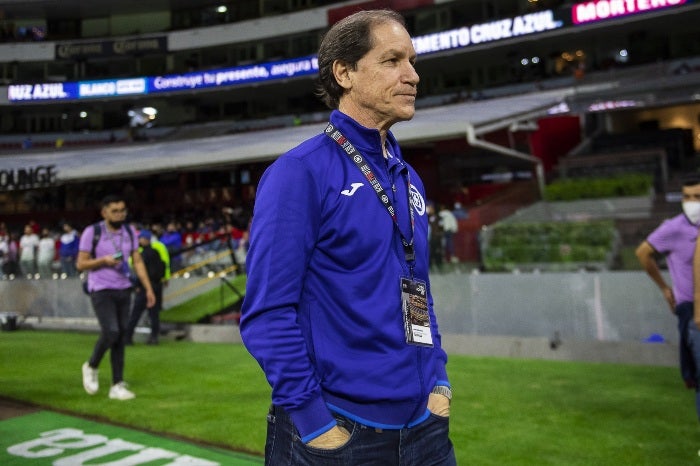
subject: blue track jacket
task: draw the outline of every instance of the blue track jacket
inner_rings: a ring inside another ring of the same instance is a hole
[[[428,299],[434,347],[413,346],[406,342],[400,296],[400,279],[410,275],[398,229],[367,179],[339,145],[325,134],[318,134],[280,157],[267,169],[260,182],[256,198],[247,263],[248,276],[240,329],[245,346],[260,364],[272,388],[272,402],[288,410],[304,443],[334,427],[333,410],[371,427],[397,429],[418,424],[428,417],[427,400],[434,385],[449,385],[445,368],[447,357],[441,346],[429,287],[428,228],[423,184],[416,172],[402,160],[398,144],[391,133],[386,137],[392,157],[387,160],[382,156],[379,131],[364,127],[337,110],[331,114],[331,121],[367,160],[396,209],[399,227],[407,240],[411,237],[409,197],[414,209],[416,265],[413,276],[428,283]]]

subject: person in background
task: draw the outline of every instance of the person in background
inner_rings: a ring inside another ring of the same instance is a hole
[[[37,249],[37,265],[38,271],[41,277],[46,278],[51,277],[53,272],[52,265],[56,255],[55,240],[53,236],[48,228],[42,228],[41,235]]]
[[[26,275],[33,275],[37,272],[36,261],[37,251],[39,243],[39,237],[33,230],[32,226],[28,224],[24,227],[24,232],[19,241],[19,265],[22,273]]]
[[[165,232],[160,237],[160,242],[165,245],[169,253],[171,263],[170,267],[172,272],[175,272],[181,268],[182,264],[182,256],[180,252],[183,246],[183,239],[175,221],[167,223]]]
[[[445,259],[448,262],[455,263],[459,261],[455,255],[454,244],[454,236],[458,230],[458,222],[452,211],[447,208],[444,204],[439,204],[438,214],[439,220],[442,227],[443,235],[443,244]]]
[[[452,212],[455,217],[458,221],[460,220],[464,220],[469,218],[469,214],[468,212],[463,205],[459,202],[455,202],[454,205]]]
[[[77,276],[76,259],[78,254],[79,240],[79,236],[70,223],[64,222],[62,227],[64,233],[60,236],[59,255],[62,273],[69,277]]]
[[[249,235],[248,231],[243,231],[241,239],[237,243],[236,248],[234,251],[234,257],[237,267],[238,267],[237,272],[242,274],[246,274],[246,265],[247,255],[249,247]]]
[[[159,344],[160,324],[159,314],[162,309],[163,297],[163,289],[170,277],[170,270],[169,255],[165,245],[153,237],[152,233],[145,228],[139,232],[139,251],[143,260],[155,297],[155,305],[147,307],[146,289],[139,280],[135,280],[135,293],[127,330],[127,344],[133,344],[133,335],[144,310],[148,310],[149,319],[151,332],[146,344],[155,345]]]
[[[435,271],[439,273],[442,269],[444,256],[443,241],[443,230],[442,225],[436,211],[433,203],[429,202],[426,208],[426,214],[428,215],[429,227],[429,236],[430,262],[431,270],[434,266]]]
[[[350,465],[454,466],[454,450],[448,434],[451,392],[429,284],[428,233],[424,186],[417,173],[403,159],[400,148],[389,128],[414,116],[418,77],[414,67],[416,53],[401,16],[387,9],[358,12],[336,23],[323,38],[318,55],[321,97],[333,109],[327,129],[278,158],[265,172],[258,187],[247,256],[247,288],[240,325],[243,342],[262,367],[272,388],[272,406],[268,415],[266,465]]]
[[[10,232],[7,236],[7,255],[3,258],[2,271],[6,276],[15,276],[20,274],[19,261],[19,236],[17,232]]]
[[[182,248],[187,250],[182,253],[182,258],[181,262],[183,267],[186,267],[192,264],[195,253],[195,245],[201,242],[200,235],[196,229],[193,221],[189,220],[185,223],[185,228],[182,237]]]
[[[41,231],[41,227],[38,222],[37,222],[34,220],[29,220],[28,223],[28,225],[31,229],[34,234],[39,235]]]
[[[134,398],[135,394],[129,390],[124,380],[126,332],[129,318],[132,285],[128,260],[131,259],[135,273],[146,290],[147,307],[155,306],[155,296],[136,242],[136,231],[126,223],[127,209],[124,201],[120,196],[110,195],[101,200],[101,214],[104,220],[93,226],[86,227],[81,236],[77,264],[78,271],[88,271],[87,287],[92,305],[99,324],[101,332],[88,361],[82,365],[83,387],[88,394],[93,395],[99,391],[98,368],[105,354],[109,349],[112,372],[112,385],[109,391],[109,399],[126,400]],[[96,227],[99,232],[99,239],[95,242]]]
[[[636,255],[643,268],[662,293],[670,312],[677,318],[679,335],[680,371],[686,387],[696,389],[696,411],[700,421],[700,391],[698,387],[700,372],[700,337],[696,326],[693,322],[694,294],[698,292],[693,283],[693,257],[700,224],[700,177],[691,177],[684,182],[682,188],[682,213],[664,221],[636,248]],[[657,255],[664,255],[670,273],[671,284],[667,283],[659,268],[657,261]]]

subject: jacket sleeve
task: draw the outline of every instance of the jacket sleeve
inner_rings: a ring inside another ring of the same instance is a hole
[[[315,246],[320,224],[322,200],[313,176],[299,159],[283,156],[268,169],[259,183],[251,229],[250,244],[246,265],[248,272],[246,291],[240,325],[243,342],[261,366],[272,388],[272,403],[284,408],[291,416],[304,442],[309,441],[333,427],[335,422],[322,397],[320,385],[310,358],[302,330],[297,322],[297,311],[306,275],[306,269]]]

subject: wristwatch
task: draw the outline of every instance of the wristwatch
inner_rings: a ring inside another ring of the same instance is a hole
[[[438,394],[442,395],[446,397],[451,401],[452,397],[452,392],[450,387],[442,385],[437,385],[432,389],[431,393]]]

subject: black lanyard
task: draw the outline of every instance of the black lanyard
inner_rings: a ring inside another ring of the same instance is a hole
[[[356,149],[352,144],[332,123],[329,123],[324,133],[339,144],[344,151],[370,183],[374,190],[378,198],[389,214],[393,221],[401,238],[404,249],[405,260],[408,264],[412,274],[415,263],[414,236],[415,236],[414,215],[410,200],[410,173],[407,172],[407,202],[410,215],[411,237],[409,241],[405,238],[399,227],[395,210],[388,196],[362,155]]]

